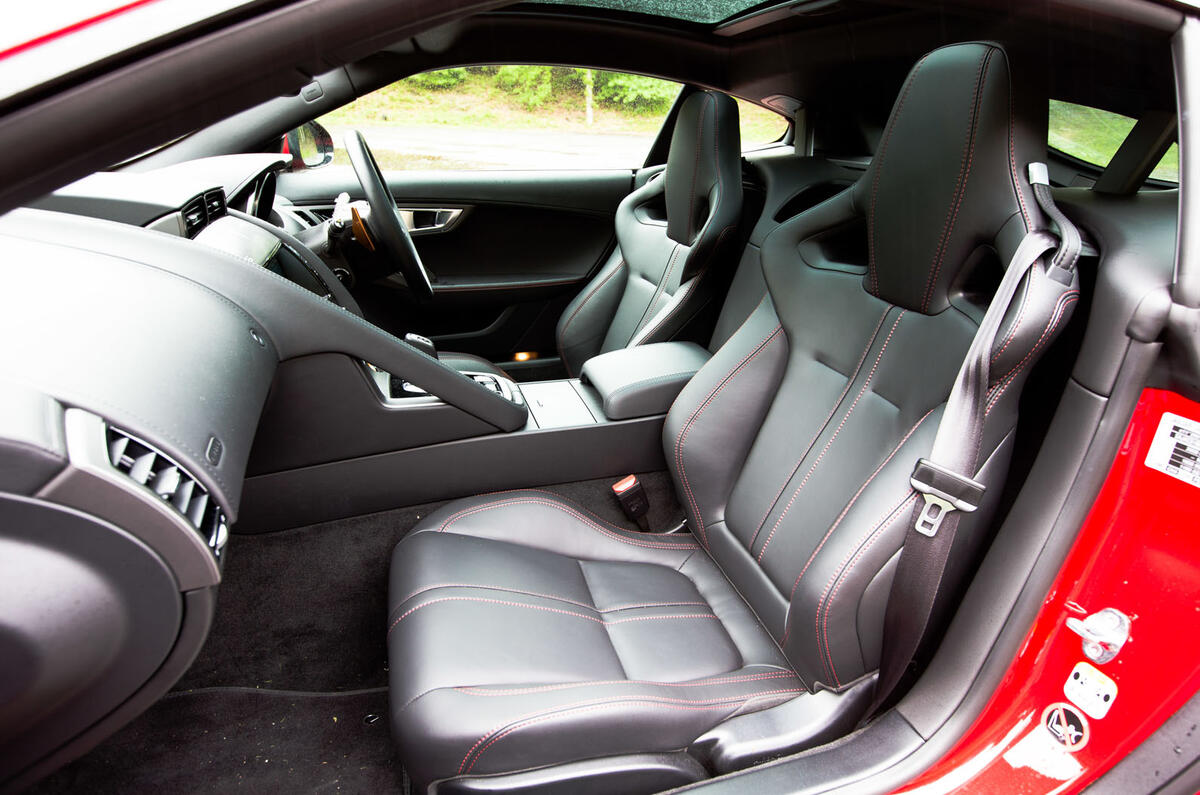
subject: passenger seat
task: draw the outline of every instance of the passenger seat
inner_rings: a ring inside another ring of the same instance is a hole
[[[762,268],[768,295],[682,391],[666,419],[663,450],[692,533],[655,536],[614,527],[556,494],[530,489],[457,500],[426,518],[395,548],[391,564],[388,642],[392,724],[403,761],[418,790],[436,783],[438,791],[658,791],[832,740],[852,729],[871,700],[892,576],[918,501],[908,479],[917,460],[928,455],[949,393],[1000,272],[1028,231],[1046,226],[1024,172],[1025,164],[1045,158],[1047,96],[1022,83],[1014,87],[1009,56],[998,44],[970,43],[937,49],[915,64],[900,92],[871,165],[854,186],[781,225],[762,245]],[[943,605],[951,603],[991,519],[1005,480],[1023,381],[1069,316],[1079,289],[1051,278],[1040,262],[1026,275],[994,346],[977,478],[988,487],[980,509],[961,518]],[[863,261],[847,261],[845,235],[866,236]],[[667,195],[687,207],[689,191]]]

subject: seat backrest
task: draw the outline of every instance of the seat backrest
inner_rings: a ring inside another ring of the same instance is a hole
[[[761,257],[767,294],[754,312],[684,389],[667,418],[663,444],[690,526],[779,643],[809,687],[840,688],[878,667],[883,618],[894,567],[917,501],[908,479],[916,461],[929,453],[949,391],[1003,268],[1026,232],[1046,224],[1024,174],[1026,162],[1045,159],[1046,95],[1031,89],[1015,96],[1010,58],[998,44],[968,43],[938,49],[918,61],[901,89],[871,165],[852,187],[778,227],[764,242]],[[951,578],[962,575],[994,510],[1007,469],[1020,391],[1032,365],[1064,324],[1079,290],[1051,279],[1040,263],[1024,281],[997,338],[978,478],[989,486],[982,507],[961,521]]]
[[[691,94],[681,106],[673,131],[666,169],[620,202],[616,215],[617,251],[564,311],[557,327],[558,350],[569,375],[577,375],[588,358],[611,350],[670,339],[702,307],[722,281],[713,277],[736,241],[742,206],[739,121],[736,102],[728,95],[710,90]]]

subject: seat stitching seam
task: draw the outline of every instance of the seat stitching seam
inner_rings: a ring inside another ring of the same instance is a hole
[[[442,589],[461,588],[495,591],[517,595],[529,596],[567,603],[603,614],[628,610],[658,607],[689,606],[710,606],[704,601],[677,601],[634,603],[604,609],[562,596],[504,587],[503,586],[465,583],[437,583],[414,591],[397,602],[391,613],[395,613],[407,602],[420,594]]]
[[[910,492],[875,524],[865,538],[860,540],[859,546],[844,558],[839,571],[834,574],[823,593],[817,608],[815,630],[817,630],[818,650],[821,655],[823,667],[827,664],[826,669],[838,688],[842,685],[839,678],[828,639],[828,620],[832,605],[839,591],[851,572],[878,538],[900,518],[905,515],[905,507],[916,498]]]
[[[634,685],[656,687],[674,687],[678,688],[703,687],[722,684],[736,684],[783,679],[799,679],[792,671],[780,670],[742,676],[720,677],[713,677],[691,682],[660,682],[649,680],[629,680],[631,679],[566,683],[522,688],[508,688],[500,690],[485,689],[489,686],[460,686],[453,689],[464,694],[483,697],[521,695],[564,690],[582,687],[625,685]]]
[[[653,549],[675,549],[684,550],[693,549],[695,542],[689,539],[683,543],[641,542],[619,535],[605,528],[570,506],[546,499],[509,499],[492,502],[462,510],[448,518],[436,532],[446,532],[450,526],[459,520],[491,509],[526,504],[547,506],[568,514],[604,535],[626,544]]]
[[[752,549],[766,521],[776,506],[780,497],[825,428],[852,387],[874,343],[891,307],[889,306],[882,314],[865,347],[855,367],[847,378],[845,388],[833,403],[825,418],[818,426],[813,436],[804,447],[802,453],[787,478],[782,482],[773,498],[769,501],[767,509],[749,542],[748,549]]]
[[[1078,299],[1080,294],[1077,290],[1066,293],[1059,299],[1051,322],[1047,324],[1039,339],[1018,365],[1005,376],[1002,383],[993,388],[984,416],[988,416],[1006,390],[1015,380],[1018,375],[1031,360],[1034,355],[1054,332],[1066,314],[1067,307]]]
[[[711,259],[720,246],[723,239],[728,232],[736,228],[736,224],[731,224],[722,230],[712,248],[708,253],[704,264],[691,282],[689,282],[688,294],[680,301],[657,323],[644,334],[644,340],[647,340],[662,327],[676,314],[684,307],[693,292],[697,290],[700,282],[708,272]]]
[[[927,285],[923,294],[922,311],[927,310],[933,294],[956,223],[959,210],[965,197],[966,189],[972,168],[978,131],[979,117],[983,86],[986,79],[987,69],[994,51],[988,47],[980,59],[971,106],[968,137],[966,141],[951,203],[935,253],[935,260],[927,278]]]
[[[881,178],[887,147],[913,84],[916,82],[916,77],[929,56],[925,55],[917,62],[908,78],[881,142],[879,151],[876,157],[877,162],[872,181],[872,192],[867,214],[869,245],[869,255],[868,276],[872,294],[878,294],[879,287],[875,259],[875,223],[874,219],[876,208],[879,183]]]
[[[653,317],[654,311],[665,290],[666,285],[673,273],[681,251],[684,245],[676,242],[664,272],[655,285],[655,291],[625,344],[626,348],[638,334],[649,319]]]
[[[560,356],[567,371],[570,375],[570,368],[566,361],[562,340],[566,335],[569,328],[576,317],[582,309],[614,275],[627,265],[622,255],[613,268],[587,295],[575,309],[564,324],[562,331],[558,336],[558,347]]]
[[[856,397],[807,473],[795,490],[764,542],[756,559],[761,564],[767,549],[794,503],[800,492],[811,478],[823,460],[825,455],[831,447],[869,387],[876,373],[890,342],[907,310],[901,310],[883,343],[873,365]]]
[[[747,366],[749,362],[760,354],[782,332],[782,324],[776,325],[769,335],[758,344],[752,352],[744,357],[718,384],[692,413],[676,441],[676,461],[683,484],[696,517],[697,527],[700,531],[702,544],[707,548],[707,538],[704,524],[698,504],[687,477],[683,461],[683,446],[690,431],[703,411],[718,395],[729,382]]]
[[[813,551],[798,575],[789,594],[789,615],[785,623],[785,633],[780,643],[785,643],[790,631],[790,604],[797,590],[799,583],[825,544],[849,512],[859,498],[916,431],[932,414],[936,407],[927,411],[908,431],[894,447],[888,455],[877,467],[871,475],[859,488],[837,517]]]
[[[991,356],[990,363],[994,365],[1014,340],[1025,317],[1026,310],[1031,301],[1031,297],[1034,291],[1040,284],[1040,276],[1041,270],[1038,266],[1030,269],[1030,279],[1023,292],[1022,301],[1016,318],[1001,347]]]
[[[702,619],[714,620],[718,617],[712,613],[702,613],[638,616],[611,620],[546,606],[505,600],[490,599],[482,597],[458,596],[437,598],[417,605],[404,612],[389,626],[388,635],[406,618],[424,608],[438,603],[459,601],[516,607],[553,613],[579,618],[606,626],[656,620],[679,620]]]
[[[483,493],[479,497],[495,497],[501,495],[509,495],[526,494],[545,495],[603,525],[610,529],[619,533],[625,533],[627,538],[631,534],[636,538],[643,538],[646,534],[642,532],[633,531],[615,524],[590,511],[562,494],[544,489],[532,487],[523,487],[521,488],[506,489]],[[667,538],[676,538],[682,542],[678,546],[682,548],[694,548],[694,542],[689,538],[685,538],[681,535],[663,537],[664,542]]]
[[[796,689],[781,689],[756,693],[748,695],[728,696],[716,699],[700,700],[680,699],[656,696],[637,696],[614,699],[591,700],[571,705],[562,705],[537,712],[507,723],[485,734],[467,753],[459,767],[458,774],[469,773],[480,760],[485,751],[508,734],[530,725],[566,714],[601,710],[616,706],[629,705],[654,706],[659,709],[682,711],[700,711],[729,706],[741,708],[754,699],[772,695],[795,694],[803,691]],[[474,760],[467,764],[474,753]],[[487,740],[486,746],[478,747]]]

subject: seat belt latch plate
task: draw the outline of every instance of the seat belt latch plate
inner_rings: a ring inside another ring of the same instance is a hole
[[[957,510],[969,513],[977,509],[986,490],[985,485],[922,458],[918,461],[910,478],[911,486],[924,497],[924,506],[916,521],[915,530],[928,537],[934,537],[946,516],[951,512]]]

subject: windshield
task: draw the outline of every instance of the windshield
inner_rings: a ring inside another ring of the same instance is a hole
[[[23,8],[21,13],[8,14],[0,32],[0,99],[7,98],[170,33],[259,0],[206,0],[202,3],[184,0],[59,0]]]

